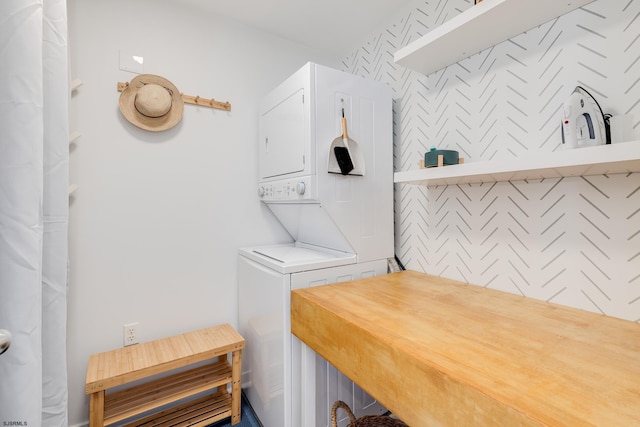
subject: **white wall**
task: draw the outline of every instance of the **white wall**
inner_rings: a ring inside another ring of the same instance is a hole
[[[426,77],[392,62],[396,50],[474,5],[472,0],[415,1],[412,9],[341,61],[344,70],[390,84],[394,91],[394,159],[396,171],[417,169],[419,160],[431,146],[458,150],[467,162],[525,158],[531,153],[547,153],[550,157],[561,147],[560,110],[576,85],[583,85],[595,96],[606,113],[632,115],[635,139],[640,141],[640,18],[640,2],[627,0],[598,0]],[[416,185],[396,185],[395,200],[396,224],[396,252],[408,268],[625,319],[640,321],[640,173],[433,187],[427,189]]]
[[[524,156],[531,151],[552,151],[559,141],[554,113],[578,82],[594,89],[606,112],[634,114],[636,133],[640,133],[640,84],[635,84],[640,64],[638,1],[600,0],[428,77],[393,64],[393,52],[473,4],[470,0],[438,2],[415,1],[412,8],[337,65],[336,59],[193,9],[172,6],[168,0],[69,0],[72,74],[85,82],[71,101],[71,129],[82,132],[82,138],[71,154],[71,180],[80,186],[70,205],[69,375],[71,425],[87,421],[88,405],[83,386],[88,355],[121,346],[123,323],[138,322],[142,341],[218,323],[236,321],[235,255],[237,247],[289,239],[273,218],[256,200],[257,103],[261,96],[309,59],[387,83],[394,89],[395,170],[411,169],[429,146],[461,149],[469,161],[488,160],[494,156]],[[396,187],[396,252],[410,268],[633,320],[640,320],[640,176],[634,174],[497,184],[493,186],[451,186],[426,189],[415,186]],[[145,56],[145,72],[167,76],[182,92],[232,102],[231,113],[187,105],[182,123],[170,131],[154,134],[139,130],[124,120],[118,110],[117,81],[129,81],[135,75],[118,69],[118,49],[127,49]],[[482,96],[497,93],[488,104]]]
[[[251,29],[196,9],[175,6],[171,1],[144,0],[128,1],[69,0],[71,77],[83,79],[84,85],[71,98],[71,129],[83,133],[78,143],[70,149],[70,181],[80,186],[70,202],[70,258],[68,322],[69,414],[70,426],[88,421],[88,401],[83,390],[88,355],[122,346],[122,324],[138,322],[141,342],[225,322],[235,325],[237,316],[236,253],[240,246],[286,241],[290,238],[258,200],[256,190],[257,103],[263,95],[309,60],[335,67],[338,59]],[[119,69],[119,49],[144,56],[144,72],[162,75],[174,83],[182,93],[231,102],[232,112],[185,105],[182,123],[167,132],[154,133],[143,131],[128,123],[119,113],[117,83],[129,81],[136,75]]]

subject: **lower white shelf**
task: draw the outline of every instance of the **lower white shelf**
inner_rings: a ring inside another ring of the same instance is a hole
[[[394,183],[404,183],[430,186],[503,181],[512,181],[573,176],[583,176],[640,172],[640,140],[621,143],[567,150],[556,152],[537,153],[520,158],[496,161],[480,162],[473,162],[436,168],[420,169],[394,173]]]

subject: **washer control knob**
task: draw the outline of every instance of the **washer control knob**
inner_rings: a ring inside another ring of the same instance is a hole
[[[306,189],[306,185],[304,181],[301,181],[297,183],[296,187],[296,191],[299,195],[303,195],[305,193]]]
[[[261,186],[258,189],[258,193],[259,197],[264,197],[266,192],[265,188]]]

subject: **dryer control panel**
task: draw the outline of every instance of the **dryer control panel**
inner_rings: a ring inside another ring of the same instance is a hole
[[[312,176],[301,177],[276,181],[264,182],[259,184],[258,191],[259,199],[267,203],[288,202],[295,202],[316,201],[317,197],[317,186],[315,181]]]

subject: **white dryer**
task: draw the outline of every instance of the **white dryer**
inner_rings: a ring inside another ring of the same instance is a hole
[[[265,427],[329,427],[329,408],[338,399],[346,401],[358,416],[383,412],[384,408],[290,333],[290,291],[296,289],[379,275],[387,273],[387,259],[393,257],[393,231],[392,108],[391,89],[385,85],[312,63],[308,63],[265,97],[260,107],[259,172],[258,194],[292,237],[290,243],[240,249],[238,264],[239,302],[239,330],[246,340],[243,362],[243,388],[248,399]],[[348,144],[353,170],[349,173],[337,167],[335,145],[341,146],[343,115],[348,127]],[[341,420],[340,425],[345,426],[349,421]]]

